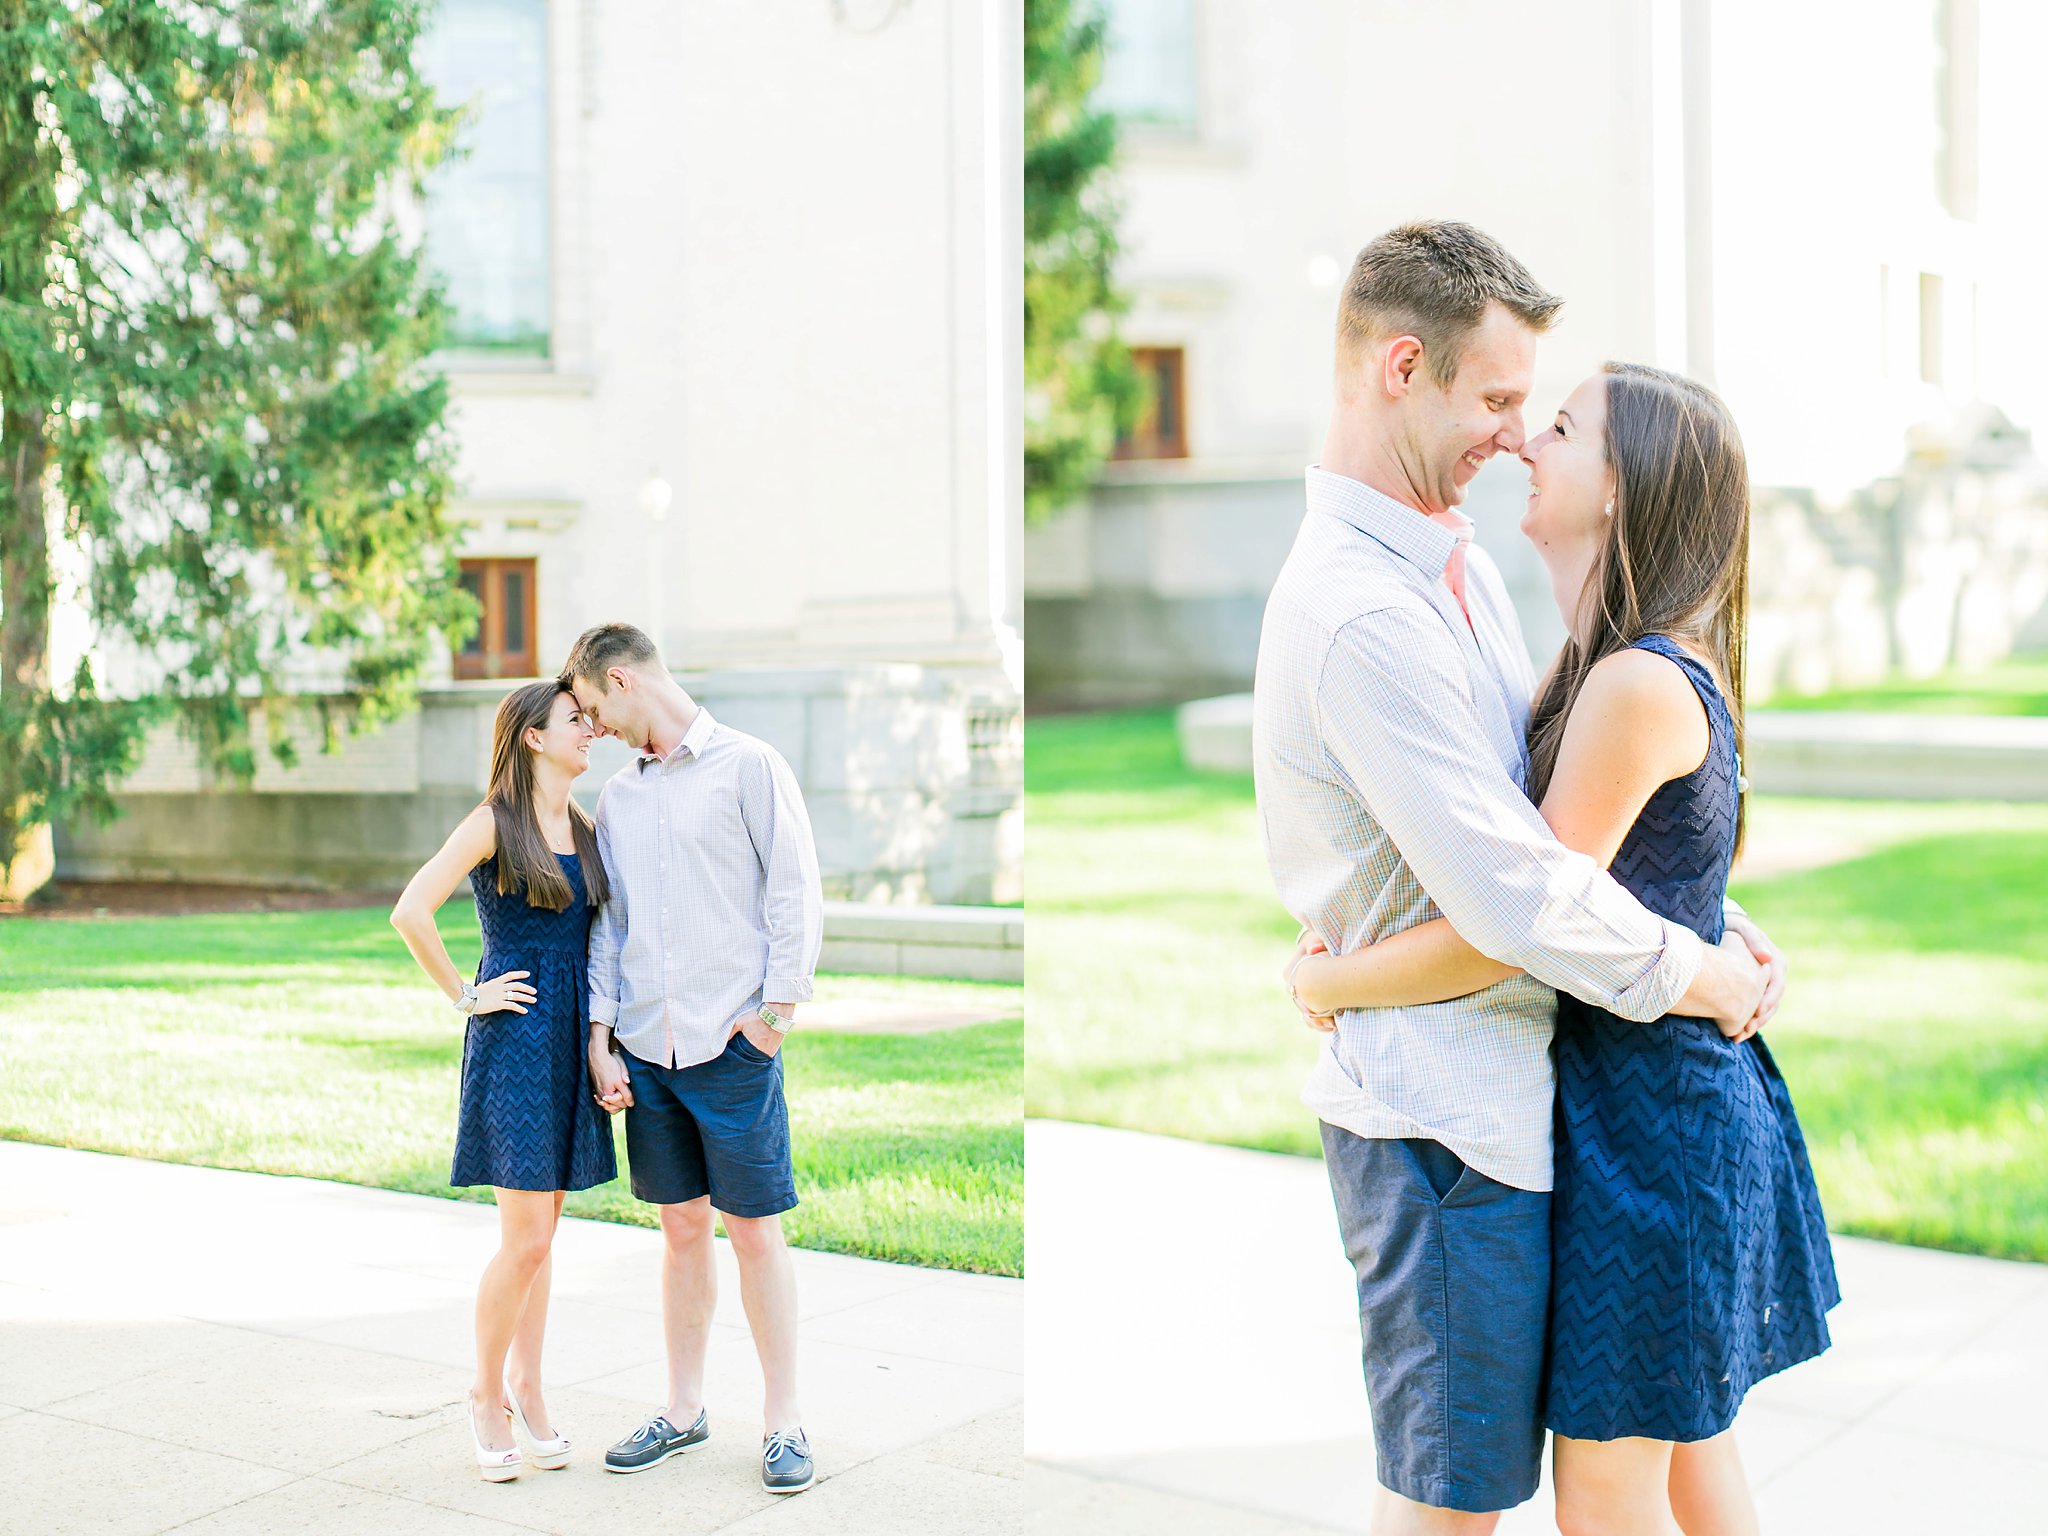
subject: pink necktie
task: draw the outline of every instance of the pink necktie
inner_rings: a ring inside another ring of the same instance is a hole
[[[1470,617],[1465,595],[1466,551],[1474,530],[1473,520],[1447,508],[1440,512],[1426,514],[1430,519],[1454,534],[1458,540],[1446,564],[1443,579],[1470,623]]]

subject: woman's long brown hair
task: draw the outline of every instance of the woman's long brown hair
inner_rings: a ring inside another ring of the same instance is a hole
[[[1604,451],[1617,485],[1606,539],[1589,572],[1574,633],[1586,636],[1584,643],[1569,637],[1530,723],[1530,798],[1540,803],[1549,786],[1567,720],[1594,664],[1650,634],[1688,641],[1712,657],[1735,728],[1737,753],[1743,749],[1745,640],[1749,586],[1748,559],[1751,498],[1744,451],[1732,416],[1714,391],[1681,376],[1642,364],[1605,363],[1607,420]],[[1741,847],[1747,798],[1738,803],[1737,848]]]
[[[547,729],[556,697],[571,690],[552,679],[524,685],[503,698],[495,716],[490,782],[485,804],[492,810],[497,842],[497,889],[502,896],[524,891],[530,905],[558,912],[569,907],[574,890],[542,833],[535,804],[535,752],[523,742],[527,729]],[[609,892],[591,818],[572,798],[568,806],[572,838],[591,907],[603,904]]]

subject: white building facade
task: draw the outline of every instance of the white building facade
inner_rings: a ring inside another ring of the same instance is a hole
[[[1052,705],[1185,698],[1247,685],[1264,597],[1300,522],[1300,469],[1317,454],[1328,413],[1336,294],[1359,246],[1410,218],[1459,217],[1496,235],[1568,302],[1539,355],[1533,425],[1605,358],[1648,361],[1699,376],[1723,392],[1743,429],[1757,488],[1751,686],[1756,692],[1993,659],[2038,629],[2048,596],[2048,519],[2038,467],[2019,432],[2048,429],[2038,253],[2048,232],[2032,148],[2048,130],[2048,102],[2032,77],[2048,22],[2024,0],[1875,0],[1849,17],[1815,0],[1570,0],[1533,16],[1479,0],[1422,5],[1334,0],[1265,8],[1242,0],[1108,0],[1113,38],[1101,97],[1126,120],[1120,172],[1128,341],[1176,399],[1132,456],[1109,465],[1092,500],[1027,534],[1032,696]],[[1562,637],[1546,585],[1516,530],[1526,472],[1500,458],[1474,482],[1469,505],[1510,579],[1539,654]]]
[[[512,679],[553,673],[585,626],[620,619],[650,630],[683,681],[723,719],[777,744],[799,772],[818,833],[828,895],[865,901],[1015,901],[1021,882],[1021,549],[1020,0],[676,0],[445,0],[423,62],[447,99],[473,102],[466,159],[442,173],[425,212],[429,248],[447,278],[455,325],[448,356],[465,579],[485,605],[484,631],[429,690],[419,716],[286,773],[267,761],[251,793],[209,784],[176,739],[160,738],[124,793],[125,818],[109,827],[59,829],[59,874],[374,884],[407,874],[483,790],[491,711]],[[587,778],[590,793],[624,756],[614,747]]]

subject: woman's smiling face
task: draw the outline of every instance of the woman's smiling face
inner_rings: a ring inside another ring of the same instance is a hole
[[[538,756],[557,765],[573,777],[588,769],[591,744],[597,733],[595,727],[581,711],[573,694],[565,691],[557,694],[552,702],[547,727],[529,731],[529,745],[535,745]]]
[[[1555,576],[1574,575],[1580,584],[1607,533],[1615,491],[1615,477],[1607,458],[1604,434],[1606,423],[1606,379],[1597,373],[1578,385],[1557,412],[1552,426],[1526,441],[1520,455],[1530,469],[1531,492],[1519,525]]]

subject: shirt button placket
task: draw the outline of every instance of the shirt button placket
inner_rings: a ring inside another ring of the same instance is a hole
[[[669,770],[673,763],[673,757],[664,767],[657,785],[657,813],[658,817],[657,860],[658,883],[661,891],[660,922],[663,971],[664,1016],[671,1062],[680,1063],[680,1055],[675,1046],[672,1016],[666,1001],[674,995],[671,983],[674,946],[668,923],[666,872],[666,814],[670,783]]]

